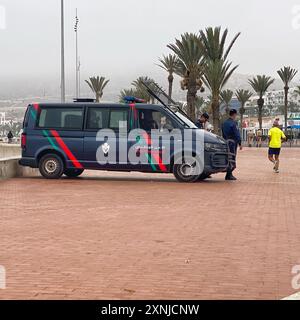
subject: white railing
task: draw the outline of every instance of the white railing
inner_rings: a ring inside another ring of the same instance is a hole
[[[21,149],[20,145],[6,144],[0,144],[0,180],[10,178],[22,176],[33,175],[37,175],[37,171],[36,169],[32,169],[28,167],[23,167],[19,165],[19,160],[21,156]]]

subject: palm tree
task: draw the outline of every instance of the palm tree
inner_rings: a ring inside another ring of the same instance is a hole
[[[199,116],[200,113],[203,105],[204,105],[205,101],[203,97],[198,97],[197,95],[195,104],[196,112],[196,117]]]
[[[233,97],[233,91],[232,91],[228,89],[227,90],[223,90],[220,94],[220,98],[221,102],[225,105],[225,110],[227,115],[229,113],[230,105],[231,102]]]
[[[105,77],[101,77],[97,76],[98,77],[90,77],[89,80],[85,80],[85,81],[89,86],[94,93],[96,98],[96,102],[99,102],[103,95],[103,91],[107,84],[108,84],[109,80],[106,80]]]
[[[213,124],[215,133],[219,133],[220,129],[220,94],[222,89],[238,66],[232,67],[232,63],[227,60],[230,51],[240,34],[241,33],[236,34],[226,49],[225,45],[228,33],[226,28],[222,34],[220,26],[215,28],[209,27],[204,31],[200,31],[200,34],[204,57],[206,61],[204,71],[204,82],[211,92],[212,98],[212,102]]]
[[[298,72],[297,70],[290,67],[291,66],[286,67],[286,66],[277,71],[277,72],[284,84],[284,93],[285,97],[284,102],[284,110],[285,126],[285,130],[287,130],[287,123],[288,103],[288,99],[289,85],[297,73]]]
[[[119,102],[124,103],[124,98],[127,96],[131,96],[136,97],[137,95],[137,93],[135,89],[131,88],[129,89],[125,89],[121,90],[119,97]]]
[[[176,55],[175,55],[170,54],[166,56],[164,54],[163,57],[159,59],[160,65],[157,65],[162,68],[168,72],[168,81],[169,85],[168,92],[169,97],[172,98],[172,91],[174,78],[174,74],[178,68],[179,66],[179,61]],[[170,105],[170,100],[169,103]]]
[[[240,90],[236,90],[236,96],[241,105],[239,110],[240,114],[240,125],[242,131],[243,125],[243,118],[245,111],[245,105],[250,98],[253,94],[248,90],[238,89]]]
[[[181,87],[183,90],[187,90],[187,113],[189,117],[193,120],[195,120],[195,110],[197,91],[202,89],[202,82],[201,78],[203,73],[203,56],[201,46],[201,41],[199,35],[192,33],[185,33],[181,35],[181,39],[176,39],[174,44],[169,44],[167,47],[171,49],[174,52],[178,59],[178,67],[175,71],[182,79],[181,83]]]
[[[144,99],[147,103],[152,102],[150,103],[154,104],[154,97],[153,97],[149,94],[147,90],[143,84],[144,82],[155,94],[157,90],[157,88],[152,84],[155,84],[155,81],[151,78],[147,76],[141,76],[132,82],[132,84],[134,87],[136,96],[139,98]]]
[[[263,75],[263,76],[258,75],[252,79],[249,79],[249,83],[252,87],[254,91],[258,94],[259,98],[257,101],[258,109],[258,118],[260,130],[262,129],[262,115],[264,103],[264,101],[263,97],[270,86],[271,85],[273,84],[275,80],[268,76]]]

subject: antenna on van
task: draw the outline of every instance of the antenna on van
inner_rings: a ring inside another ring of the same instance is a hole
[[[152,81],[152,82],[147,84],[143,81],[140,81],[143,86],[145,87],[147,91],[150,95],[151,96],[158,101],[165,107],[168,107],[168,103],[167,105],[159,96],[159,92],[160,91],[164,92],[163,91],[156,83]],[[155,89],[155,90],[157,93],[157,94],[150,88],[149,84],[154,85]],[[158,92],[157,87],[160,90]]]
[[[158,85],[156,82],[152,81],[151,82],[146,84],[144,81],[140,81],[144,86],[149,94],[162,104],[165,107],[170,108],[174,108],[179,112],[185,116],[187,118],[192,121],[188,115],[180,108],[180,103],[176,102],[160,87]],[[149,85],[151,85],[151,89]],[[153,90],[154,88],[155,92]]]

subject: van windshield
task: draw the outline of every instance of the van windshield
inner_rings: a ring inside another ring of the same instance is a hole
[[[176,114],[176,116],[180,118],[188,128],[194,129],[198,127],[190,120],[181,113],[178,111],[174,113]]]

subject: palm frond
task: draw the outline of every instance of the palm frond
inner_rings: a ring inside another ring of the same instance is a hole
[[[290,67],[290,66],[286,66],[277,71],[277,72],[279,76],[283,82],[286,88],[287,87],[288,87],[290,82],[291,82],[296,75],[298,71],[297,70]]]
[[[261,97],[265,94],[269,87],[274,83],[275,79],[265,75],[258,75],[252,79],[247,80],[252,87],[255,92]]]

